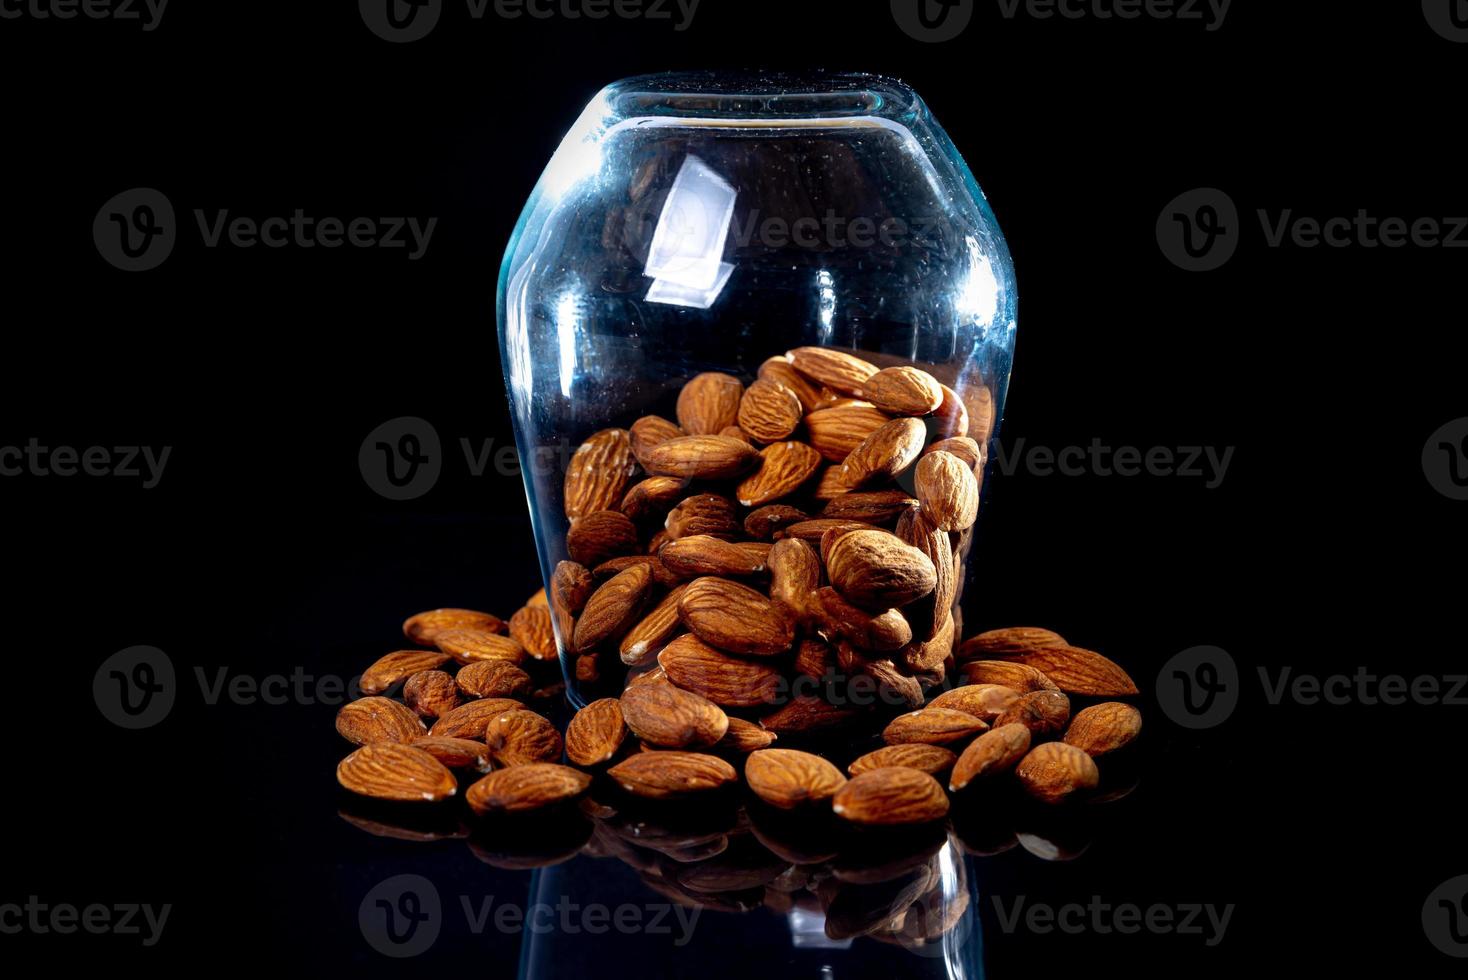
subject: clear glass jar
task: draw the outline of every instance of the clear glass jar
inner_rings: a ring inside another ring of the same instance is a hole
[[[673,421],[681,387],[702,372],[720,372],[751,384],[767,361],[801,346],[848,351],[879,367],[915,364],[949,388],[934,437],[952,433],[955,397],[965,406],[967,432],[981,449],[980,480],[1001,417],[1015,340],[1016,292],[1012,263],[995,219],[966,164],[917,94],[897,81],[858,74],[779,75],[669,74],[628,79],[601,90],[565,137],[533,192],[509,243],[497,290],[503,362],[542,569],[549,585],[557,564],[568,558],[567,472],[589,436],[654,414]],[[558,635],[573,703],[619,691],[623,674],[615,649],[598,664],[577,664],[568,636]],[[808,502],[819,475],[791,503]],[[643,478],[631,465],[623,488]],[[961,560],[968,543],[955,536]]]

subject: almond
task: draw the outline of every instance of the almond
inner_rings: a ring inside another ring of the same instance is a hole
[[[740,441],[753,445],[753,441],[747,433],[737,425],[733,425],[724,428],[717,434],[725,437],[737,439]]]
[[[339,710],[336,717],[336,731],[349,741],[358,745],[366,745],[380,742],[409,743],[426,734],[427,729],[417,714],[401,703],[379,696],[369,696],[348,703]]]
[[[835,707],[817,696],[803,695],[791,699],[785,706],[759,720],[761,727],[778,734],[800,734],[838,727],[850,722],[861,714],[855,709]]]
[[[585,791],[591,783],[591,776],[572,768],[554,763],[538,763],[518,766],[491,773],[471,785],[466,794],[466,802],[475,813],[481,816],[503,813],[521,813],[540,809],[575,798]]]
[[[619,638],[629,630],[637,620],[651,592],[654,575],[647,564],[636,564],[619,573],[599,587],[588,601],[574,628],[573,650],[578,653],[585,653],[606,640]]]
[[[633,755],[609,769],[607,774],[628,793],[651,799],[675,798],[711,791],[734,782],[737,777],[733,767],[718,757],[700,753],[677,751],[660,751]]]
[[[562,738],[554,725],[537,713],[524,709],[507,711],[490,720],[485,732],[485,741],[496,763],[505,766],[514,766],[559,760],[562,752]]]
[[[829,406],[837,397],[836,393],[830,389],[813,382],[795,370],[785,357],[773,357],[764,362],[758,370],[758,379],[777,383],[793,392],[800,401],[804,412],[812,412]]]
[[[674,588],[622,638],[619,651],[623,663],[629,666],[640,666],[649,662],[683,629],[678,610],[679,603],[686,588],[686,584]]]
[[[857,491],[845,493],[828,502],[822,513],[823,518],[865,522],[874,525],[889,525],[903,515],[919,507],[919,502],[903,490],[897,489],[872,491]]]
[[[341,761],[337,768],[337,781],[347,790],[364,796],[393,801],[423,801],[436,802],[454,795],[458,786],[451,772],[428,752],[414,746],[384,742],[362,746]]]
[[[569,561],[560,561],[553,572],[550,588],[550,601],[553,609],[561,608],[570,615],[579,614],[596,588],[594,578],[589,570],[580,564]]]
[[[812,411],[805,419],[807,437],[810,444],[824,458],[833,463],[841,463],[868,438],[890,420],[888,416],[866,403],[858,403]]]
[[[908,743],[887,746],[868,753],[854,760],[848,767],[847,772],[853,777],[875,769],[893,767],[900,767],[916,769],[935,777],[952,769],[958,757],[954,752],[941,746],[918,743]]]
[[[937,438],[967,437],[970,426],[967,408],[963,401],[952,388],[940,384],[943,399],[935,413],[936,432]]]
[[[963,642],[959,655],[959,660],[1000,659],[1023,655],[1040,648],[1067,645],[1064,637],[1050,630],[1036,627],[1014,627],[987,631],[974,636]]]
[[[578,447],[569,464],[563,486],[564,510],[568,519],[574,522],[591,513],[610,510],[620,504],[635,470],[635,463],[628,431],[620,429],[607,429],[594,434]]]
[[[736,494],[741,505],[747,507],[759,507],[793,494],[813,477],[821,464],[821,457],[812,447],[801,442],[775,442],[760,453],[760,466],[737,486]]]
[[[1048,742],[1035,747],[1019,762],[1016,771],[1021,783],[1030,794],[1043,802],[1054,804],[1063,802],[1078,792],[1093,789],[1099,784],[1099,773],[1095,763],[1087,753],[1076,747],[1062,742]]]
[[[850,822],[863,825],[890,826],[922,823],[941,819],[947,815],[949,804],[947,795],[933,777],[917,769],[904,767],[887,767],[869,770],[853,777],[833,798],[833,813]]]
[[[460,669],[455,679],[460,690],[467,698],[526,698],[532,690],[532,681],[529,675],[518,667],[506,661],[481,661],[466,665]]]
[[[880,410],[897,416],[925,416],[937,410],[943,402],[944,394],[941,384],[928,373],[917,368],[905,365],[882,369],[870,376],[862,386],[859,395]]]
[[[899,516],[894,533],[900,540],[922,552],[934,564],[935,584],[932,594],[911,605],[906,613],[917,637],[924,641],[935,638],[948,618],[959,588],[959,578],[949,534],[935,527],[921,510],[913,510]]]
[[[974,438],[980,445],[986,445],[994,431],[995,405],[993,393],[985,384],[964,389],[962,398],[968,413],[969,425],[967,434]]]
[[[949,709],[928,707],[899,716],[892,720],[882,732],[883,739],[889,744],[912,743],[937,744],[948,744],[960,741],[987,730],[988,726],[985,722],[967,713]]]
[[[860,665],[860,672],[872,678],[877,684],[883,703],[911,708],[922,708],[924,696],[921,684],[915,677],[905,674],[889,659],[870,659]],[[843,645],[837,645],[839,651]]]
[[[703,576],[728,576],[745,577],[762,573],[766,570],[766,563],[759,552],[734,543],[704,535],[696,535],[669,542],[658,553],[658,557],[666,568],[675,575],[684,578]]]
[[[415,673],[405,681],[402,694],[406,704],[422,717],[440,717],[457,707],[460,702],[460,694],[453,676],[443,671],[432,670]]]
[[[966,437],[955,437],[932,442],[924,451],[924,456],[937,452],[947,452],[961,460],[964,464],[977,473],[983,462],[983,455],[981,447],[973,439]]]
[[[941,694],[930,703],[930,707],[939,707],[966,712],[987,722],[991,722],[1011,707],[1020,696],[1019,692],[1011,688],[995,684],[976,684],[954,688]]]
[[[647,466],[647,454],[654,448],[670,439],[682,437],[688,434],[677,425],[666,419],[656,416],[644,416],[633,423],[629,431],[630,445],[637,460],[646,470]]]
[[[1086,708],[1074,716],[1063,738],[1063,742],[1077,747],[1094,757],[1118,750],[1132,743],[1141,731],[1142,715],[1134,706],[1119,702],[1106,702]]]
[[[804,620],[812,611],[811,601],[821,582],[822,566],[816,553],[807,542],[796,539],[785,539],[775,543],[769,555],[768,564],[771,579],[769,594],[771,600],[784,616],[794,621]]]
[[[669,512],[664,525],[672,539],[698,535],[705,535],[731,540],[739,537],[742,530],[734,502],[728,498],[715,494],[698,494],[685,499]]]
[[[617,510],[601,510],[586,514],[576,521],[567,532],[565,542],[567,552],[572,560],[587,567],[594,567],[611,558],[633,554],[639,550],[640,540],[636,527],[629,517]]]
[[[646,466],[652,475],[711,480],[733,479],[741,476],[758,464],[759,454],[751,445],[738,439],[720,435],[704,435],[670,439],[649,451]]]
[[[406,650],[387,654],[370,666],[361,676],[360,687],[364,694],[381,694],[412,674],[437,668],[450,660],[449,656],[438,651]]]
[[[772,732],[767,731],[757,725],[739,718],[730,717],[728,730],[723,738],[714,746],[716,750],[746,754],[767,747],[777,740],[777,736]]]
[[[789,437],[799,425],[804,413],[804,408],[797,394],[784,385],[772,380],[757,380],[744,392],[738,411],[738,425],[746,433],[760,442],[774,443]]]
[[[797,644],[796,653],[793,664],[795,671],[799,674],[819,680],[824,678],[833,671],[833,652],[827,642],[819,637],[806,637]]]
[[[526,605],[516,612],[509,621],[510,637],[520,643],[532,659],[547,661],[557,659],[557,650],[552,625],[552,617],[549,608],[543,605]]]
[[[524,705],[513,699],[492,698],[467,702],[441,716],[428,732],[435,737],[463,738],[484,740],[489,723],[495,718],[508,712],[523,709]]]
[[[628,728],[642,740],[655,746],[672,749],[709,747],[721,740],[728,730],[728,717],[719,707],[700,695],[680,689],[665,679],[631,686],[622,692],[621,709]]]
[[[923,455],[917,465],[915,473],[915,488],[924,516],[938,529],[944,531],[961,531],[973,525],[977,517],[979,502],[979,487],[972,468],[950,452],[939,451]]]
[[[792,809],[807,804],[824,802],[836,794],[848,782],[839,770],[824,758],[807,752],[785,749],[762,749],[751,754],[746,761],[744,775],[751,791],[766,803],[780,809]]]
[[[447,629],[469,628],[499,633],[504,631],[505,625],[499,618],[487,613],[472,610],[455,608],[444,608],[416,614],[403,623],[403,633],[411,642],[427,645],[434,645],[437,632]]]
[[[850,489],[859,489],[871,483],[895,478],[904,472],[918,459],[926,440],[926,429],[921,421],[909,417],[889,421],[873,432],[842,461],[841,479]]]
[[[894,608],[877,613],[869,613],[846,601],[834,588],[824,587],[815,591],[811,605],[814,615],[827,635],[841,638],[863,651],[888,653],[903,649],[912,639],[912,630],[902,613]]]
[[[443,652],[462,664],[486,660],[503,660],[518,665],[526,659],[527,654],[519,643],[508,637],[476,629],[450,629],[437,632],[435,642]]]
[[[738,378],[722,373],[710,372],[697,375],[686,383],[681,390],[677,402],[676,412],[678,423],[684,431],[693,436],[717,434],[721,430],[736,423],[744,390],[743,385]]]
[[[841,536],[831,547],[827,562],[827,571],[832,584],[848,601],[863,608],[878,610],[901,606],[931,593],[936,586],[937,578],[933,562],[922,552],[905,544],[892,534],[879,530],[858,530]]]
[[[1022,694],[1042,690],[1057,690],[1056,686],[1039,670],[1017,662],[998,660],[977,660],[962,664],[961,670],[968,684],[996,684],[1012,688]]]
[[[771,656],[788,650],[793,642],[793,627],[768,598],[751,588],[728,580],[714,577],[703,577],[691,582],[679,601],[679,616],[683,623],[703,641],[725,652],[753,656]]]
[[[868,379],[878,371],[876,366],[849,353],[825,347],[802,347],[787,352],[787,358],[795,370],[813,381],[826,386],[841,394],[852,395],[858,394]]]
[[[1062,691],[1088,697],[1121,697],[1139,694],[1136,684],[1119,665],[1098,653],[1078,647],[1053,645],[1039,648],[1013,656],[1013,660],[1041,671]]]
[[[951,775],[949,789],[956,792],[963,789],[976,779],[993,774],[1008,772],[1029,752],[1032,738],[1030,730],[1022,724],[1005,724],[984,733],[974,740],[958,759]]]
[[[1059,691],[1042,690],[1023,694],[1007,709],[994,720],[994,727],[1015,723],[1023,724],[1035,736],[1047,736],[1064,731],[1070,719],[1070,705],[1068,697]]]
[[[906,669],[915,674],[938,673],[940,677],[944,674],[946,662],[952,653],[955,625],[951,615],[945,615],[943,622],[931,640],[917,640],[902,651],[900,661]]]
[[[451,769],[473,769],[484,772],[490,769],[490,757],[488,748],[481,742],[466,739],[425,736],[412,743],[413,747],[426,751],[445,766]]]
[[[622,747],[628,732],[622,713],[619,699],[606,698],[589,703],[574,715],[566,729],[564,741],[567,758],[576,765],[587,767],[597,766],[612,759]]]
[[[673,640],[657,657],[669,681],[680,689],[700,695],[715,704],[725,707],[752,707],[774,703],[782,691],[783,677],[780,671],[768,665],[732,657],[708,645],[695,636],[686,635]]]
[[[819,542],[830,532],[846,533],[859,530],[881,530],[870,524],[847,519],[817,518],[794,523],[775,535],[778,540],[792,539]]]
[[[687,494],[687,480],[671,477],[649,477],[632,486],[622,500],[621,512],[636,523],[662,522],[670,511]]]
[[[808,515],[797,508],[787,505],[775,504],[757,508],[746,517],[743,525],[746,535],[761,541],[768,541],[773,539],[776,533],[793,524],[807,519]]]

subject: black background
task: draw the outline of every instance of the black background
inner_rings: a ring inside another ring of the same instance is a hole
[[[448,604],[512,612],[538,584],[519,479],[468,474],[457,440],[511,442],[493,320],[495,275],[514,220],[561,135],[602,83],[651,70],[766,66],[874,71],[903,78],[922,94],[976,173],[1009,240],[1021,286],[1020,332],[1003,443],[1236,447],[1222,486],[1179,477],[997,476],[981,523],[968,629],[1036,622],[1116,657],[1147,687],[1167,657],[1201,643],[1226,648],[1245,670],[1244,703],[1223,727],[1188,734],[1150,706],[1143,781],[1080,861],[1049,865],[1019,851],[977,863],[980,887],[1054,903],[1079,900],[1237,904],[1225,942],[1209,949],[1196,936],[1006,936],[982,903],[988,975],[1102,969],[1147,976],[1334,970],[1358,976],[1379,963],[1437,977],[1461,968],[1426,942],[1419,916],[1428,892],[1468,868],[1461,832],[1462,707],[1267,704],[1253,669],[1459,673],[1464,511],[1424,479],[1421,449],[1435,428],[1463,415],[1461,253],[1450,249],[1268,248],[1254,211],[1417,218],[1466,214],[1458,140],[1467,49],[1433,33],[1416,3],[1332,6],[1237,1],[1220,31],[1174,20],[1006,19],[985,2],[960,40],[926,46],[901,33],[883,2],[703,2],[689,31],[651,22],[473,21],[453,2],[427,40],[393,46],[368,33],[353,4],[175,3],[154,32],[113,21],[0,20],[5,109],[4,352],[0,445],[172,446],[162,482],[29,475],[0,478],[10,670],[3,900],[173,904],[157,946],[120,936],[0,935],[0,950],[41,952],[58,965],[395,969],[364,945],[355,920],[359,898],[382,877],[416,870],[444,891],[523,901],[528,877],[479,864],[459,843],[411,845],[363,835],[338,819],[332,704],[206,704],[193,673],[351,675],[393,647],[407,613]],[[401,251],[203,248],[191,223],[195,207],[263,218],[301,208],[316,216],[438,216],[427,257],[411,263]],[[92,673],[110,653],[138,643],[163,648],[181,673],[180,703],[157,728],[127,733],[103,720],[89,696]],[[421,500],[393,504],[370,492],[356,466],[359,443],[378,423],[407,414],[431,420],[448,449],[443,479]],[[137,185],[162,189],[186,223],[172,257],[150,273],[123,274],[100,258],[89,229],[103,201]],[[1168,201],[1195,186],[1225,189],[1244,215],[1240,251],[1221,271],[1190,275],[1160,253],[1153,226]],[[449,934],[417,965],[515,973],[519,938]]]

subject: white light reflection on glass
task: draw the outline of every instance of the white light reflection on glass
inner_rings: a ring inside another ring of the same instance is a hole
[[[577,339],[580,312],[578,295],[572,291],[561,295],[557,303],[556,314],[556,329],[559,353],[559,371],[560,389],[563,396],[569,398],[574,380]]]
[[[988,258],[981,251],[978,241],[969,235],[966,239],[969,258],[969,270],[955,300],[956,312],[966,320],[971,318],[977,325],[986,326],[992,323],[998,311],[1000,287]]]
[[[820,339],[822,344],[829,343],[833,330],[834,315],[836,304],[836,296],[833,276],[829,270],[822,269],[817,272],[818,300],[818,310],[820,322]]]

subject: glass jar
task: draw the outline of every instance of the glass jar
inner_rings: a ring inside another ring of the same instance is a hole
[[[914,364],[945,386],[942,406],[923,419],[929,442],[964,431],[977,443],[979,484],[999,426],[1015,342],[1016,288],[1006,243],[968,167],[920,98],[899,81],[861,74],[774,75],[670,74],[627,79],[601,90],[565,137],[530,197],[508,247],[498,284],[498,318],[503,362],[540,560],[550,593],[556,567],[577,551],[573,523],[587,539],[618,538],[624,526],[613,518],[587,524],[588,507],[616,511],[645,474],[627,447],[629,429],[646,415],[677,422],[680,392],[691,378],[713,372],[748,386],[761,377],[790,391],[813,379],[789,373],[787,351],[812,347],[845,351],[878,368]],[[598,650],[574,652],[571,610],[558,610],[556,627],[571,699],[577,706],[620,690],[625,673],[614,636]],[[844,442],[821,446],[821,468],[796,492],[779,501],[817,517],[838,483]],[[664,544],[670,535],[657,517],[637,523],[637,541],[581,550],[607,573]],[[865,391],[813,382],[796,391],[803,412],[855,405]],[[708,383],[701,426],[742,399],[725,378]],[[960,595],[970,530],[954,535]],[[763,432],[732,432],[761,448]],[[647,444],[668,433],[648,422]],[[912,488],[911,468],[894,485]],[[805,439],[804,423],[789,438]]]

